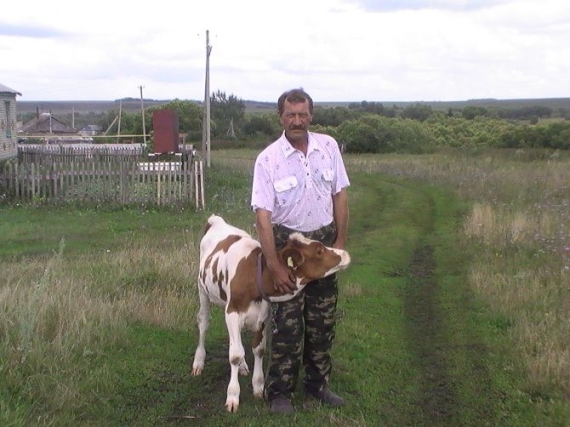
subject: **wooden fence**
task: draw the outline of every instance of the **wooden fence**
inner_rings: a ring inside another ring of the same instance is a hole
[[[141,158],[144,153],[144,147],[140,144],[23,144],[18,146],[18,160],[22,163],[50,164],[54,162],[62,162],[67,163],[85,160],[106,161],[120,157],[123,158]]]
[[[161,205],[194,203],[197,209],[204,209],[204,181],[202,160],[197,158],[170,162],[149,162],[141,155],[79,155],[75,154],[49,155],[42,157],[37,157],[35,161],[7,161],[0,172],[6,196],[26,200],[44,200],[54,202],[75,202],[99,204],[142,204]]]

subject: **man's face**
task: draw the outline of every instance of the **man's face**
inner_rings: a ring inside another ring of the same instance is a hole
[[[294,142],[299,140],[306,139],[307,132],[312,119],[309,108],[309,104],[307,100],[302,103],[291,103],[287,101],[284,102],[284,107],[283,112],[280,117],[280,121],[285,131],[286,136],[290,141]]]

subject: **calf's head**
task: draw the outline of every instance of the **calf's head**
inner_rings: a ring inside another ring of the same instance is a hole
[[[282,262],[289,267],[297,278],[297,284],[304,285],[313,280],[319,279],[346,268],[351,262],[350,256],[347,251],[328,247],[321,243],[307,238],[300,233],[292,233],[286,244],[279,252]]]

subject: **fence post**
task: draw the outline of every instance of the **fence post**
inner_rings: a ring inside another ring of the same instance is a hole
[[[203,166],[203,162],[201,159],[195,163],[194,173],[195,193],[195,199],[196,209],[205,209],[204,188]]]
[[[31,195],[30,199],[34,199],[33,198],[35,194],[35,167],[36,163],[32,163],[31,166]]]
[[[201,161],[199,161],[194,163],[194,181],[195,205],[196,209],[199,209],[199,201],[198,203],[199,197],[199,181],[198,176],[199,178],[199,172],[198,172]]]
[[[205,209],[205,204],[204,185],[204,174],[203,163],[201,160],[200,173],[201,171],[200,176],[201,196],[201,203],[202,209]]]
[[[160,171],[156,171],[157,185],[157,205],[159,205],[160,207],[161,201],[161,175]]]

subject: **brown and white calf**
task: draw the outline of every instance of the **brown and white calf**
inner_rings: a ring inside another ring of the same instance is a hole
[[[231,368],[231,376],[227,390],[226,409],[231,412],[237,411],[239,406],[240,387],[237,374],[248,375],[249,369],[244,357],[245,352],[241,339],[241,330],[245,326],[254,332],[252,347],[254,358],[254,366],[252,378],[253,392],[256,397],[263,397],[264,379],[262,361],[266,340],[266,328],[270,315],[270,301],[283,301],[293,298],[308,282],[324,277],[347,267],[351,261],[347,251],[327,247],[321,243],[305,238],[301,233],[293,233],[284,247],[278,253],[281,261],[290,268],[296,278],[297,289],[294,294],[280,294],[274,288],[273,283],[263,258],[260,244],[246,232],[228,224],[220,216],[212,215],[208,220],[200,245],[200,261],[198,283],[200,306],[198,315],[199,341],[194,358],[192,375],[202,374],[206,354],[205,347],[205,335],[209,325],[210,303],[225,307],[225,320],[229,336],[229,360]]]

